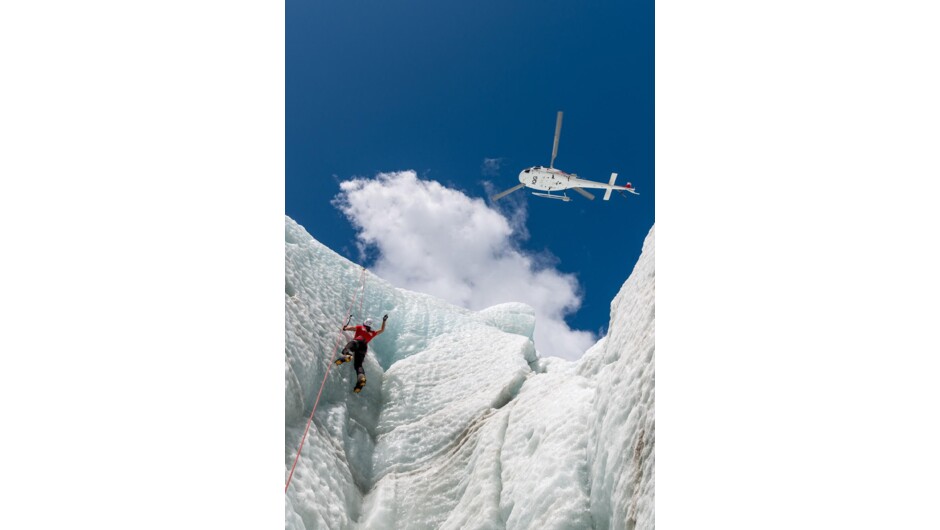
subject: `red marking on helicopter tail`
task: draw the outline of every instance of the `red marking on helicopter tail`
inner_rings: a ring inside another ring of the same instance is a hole
[[[632,188],[632,184],[629,182],[627,182],[625,186],[625,187],[629,189]]]

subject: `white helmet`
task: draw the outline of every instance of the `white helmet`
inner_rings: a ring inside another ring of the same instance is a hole
[[[367,318],[363,321],[363,325],[371,328],[373,325],[373,321],[371,318]]]

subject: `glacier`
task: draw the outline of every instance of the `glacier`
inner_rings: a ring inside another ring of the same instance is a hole
[[[285,527],[294,529],[654,529],[654,339],[655,313],[654,228],[647,237],[639,260],[612,303],[608,333],[576,361],[539,356],[534,343],[535,311],[523,303],[505,303],[479,311],[466,310],[431,296],[397,288],[316,241],[306,230],[287,216],[285,224],[285,478],[294,467],[285,497]],[[352,365],[332,366],[329,359],[352,337],[339,332],[350,313],[354,322],[389,314],[386,331],[372,341],[364,365],[369,380],[360,395],[351,392],[355,382]],[[293,461],[322,384],[322,391],[296,467]]]

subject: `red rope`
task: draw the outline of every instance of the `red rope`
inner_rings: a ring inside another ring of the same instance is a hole
[[[335,343],[333,354],[329,362],[312,410],[307,422],[297,453],[285,485],[285,494],[287,491],[290,483],[296,466],[300,456],[304,443],[318,404],[329,373],[343,336],[342,328]],[[365,269],[363,266],[360,278],[360,292],[357,296],[355,292],[347,314],[351,316],[351,311],[355,303],[356,297],[360,298],[360,311],[361,309],[361,294],[364,293],[365,277]]]

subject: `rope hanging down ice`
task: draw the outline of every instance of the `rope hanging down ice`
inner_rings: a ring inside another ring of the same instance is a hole
[[[360,278],[360,287],[358,293],[354,292],[354,295],[347,312],[348,317],[345,325],[341,327],[335,343],[333,353],[328,363],[326,371],[315,401],[313,408],[309,417],[292,466],[285,485],[285,493],[287,492],[295,469],[305,442],[306,436],[311,424],[325,384],[340,344],[342,342],[343,334],[342,328],[349,324],[352,314],[351,312],[357,298],[361,301],[359,307],[361,315],[363,297],[365,284],[365,273],[366,269],[362,266],[362,272]]]

